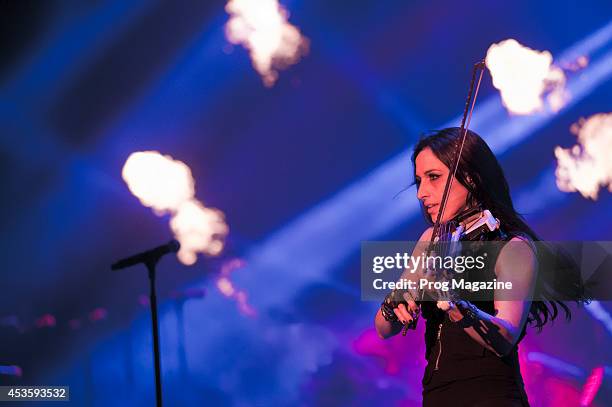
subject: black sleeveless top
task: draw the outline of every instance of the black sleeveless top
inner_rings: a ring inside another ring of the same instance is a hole
[[[525,327],[515,346],[507,356],[500,357],[487,349],[473,339],[457,324],[451,321],[445,312],[437,308],[435,302],[424,302],[422,306],[423,316],[426,320],[425,340],[427,365],[423,377],[423,398],[424,406],[450,405],[459,406],[492,405],[529,406],[521,375],[518,357],[518,344],[525,335]],[[472,303],[483,311],[495,316],[494,301],[482,301]],[[485,273],[489,273],[490,278],[496,277],[494,269],[499,251],[498,249]],[[514,236],[529,237],[516,234],[505,234],[492,240],[509,240]]]

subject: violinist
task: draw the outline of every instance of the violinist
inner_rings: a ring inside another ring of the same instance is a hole
[[[568,319],[571,315],[569,307],[557,298],[570,298],[580,303],[585,301],[584,287],[577,269],[569,267],[564,269],[565,275],[552,281],[550,273],[538,272],[539,259],[544,255],[542,246],[533,244],[540,239],[514,209],[508,184],[501,166],[488,146],[480,135],[463,128],[449,128],[429,134],[416,144],[412,157],[417,196],[427,221],[434,226],[424,231],[419,241],[426,242],[441,238],[444,226],[453,223],[465,230],[483,216],[483,208],[499,222],[476,237],[481,240],[500,240],[501,248],[488,263],[489,278],[513,283],[513,301],[501,301],[494,292],[492,301],[471,302],[456,298],[452,301],[422,301],[417,292],[402,292],[398,301],[396,292],[389,293],[375,317],[375,325],[378,335],[384,340],[414,325],[421,314],[426,322],[425,336],[427,365],[423,379],[423,406],[529,406],[520,371],[517,348],[525,335],[527,324],[540,330],[547,322],[555,319],[560,306]],[[461,144],[462,152],[457,156],[457,148]],[[541,287],[553,287],[545,290]]]

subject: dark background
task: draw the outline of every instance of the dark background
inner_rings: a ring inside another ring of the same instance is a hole
[[[2,283],[0,287],[0,365],[19,365],[23,376],[0,375],[2,383],[70,385],[73,400],[80,405],[152,405],[153,393],[149,312],[137,299],[148,290],[144,267],[111,273],[110,262],[171,239],[168,217],[157,217],[131,194],[121,178],[121,167],[132,151],[158,150],[190,165],[196,182],[196,196],[207,205],[224,211],[230,230],[226,249],[220,259],[201,258],[193,267],[182,266],[171,256],[160,262],[159,289],[165,399],[172,405],[373,405],[381,403],[409,406],[420,403],[420,379],[424,363],[421,333],[385,342],[376,339],[371,321],[378,304],[359,300],[359,243],[363,240],[416,240],[424,228],[411,188],[393,197],[412,182],[407,152],[423,131],[459,124],[472,66],[492,44],[511,37],[532,48],[549,51],[556,57],[608,24],[584,74],[610,53],[610,1],[427,2],[423,1],[284,1],[291,20],[310,41],[310,54],[282,73],[273,88],[264,87],[243,47],[229,45],[222,30],[227,18],[222,1],[66,1],[0,1],[0,177],[2,188]],[[491,144],[505,169],[517,208],[542,237],[551,240],[610,240],[612,198],[604,188],[596,201],[556,190],[554,147],[576,144],[568,128],[581,117],[609,111],[612,88],[609,68],[590,89],[573,82],[582,91],[563,112],[524,119],[506,115],[486,74],[472,126]],[[593,368],[611,365],[609,303],[599,303],[575,311],[571,325],[559,320],[539,335],[532,329],[520,347],[524,378],[533,405],[576,405]],[[256,316],[242,314],[235,300],[222,296],[215,284],[224,261],[241,257],[249,265],[231,274],[236,286],[247,294]],[[181,303],[171,293],[186,287],[206,288],[206,297]],[[610,403],[610,367],[595,402],[602,406]],[[48,313],[56,319],[52,327],[38,328],[35,322]],[[106,317],[92,320],[90,312],[103,307]]]

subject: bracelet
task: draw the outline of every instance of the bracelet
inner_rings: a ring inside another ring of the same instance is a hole
[[[398,317],[397,316],[393,311],[393,310],[389,308],[385,302],[384,301],[381,305],[380,310],[381,310],[381,314],[386,321],[390,322],[394,322],[398,321]]]
[[[398,307],[400,303],[406,303],[403,299],[398,301],[398,298],[402,298],[401,293],[397,290],[392,290],[385,298],[381,304],[381,308],[380,306],[382,316],[384,317],[386,321],[391,322],[399,321],[399,319],[393,310],[393,309]]]
[[[395,322],[399,320],[399,319],[392,309],[396,307],[397,306],[394,306],[393,302],[390,297],[393,294],[391,293],[386,296],[384,301],[382,302],[380,307],[381,313],[385,320],[389,322]]]
[[[380,307],[381,313],[385,320],[389,322],[394,322],[399,321],[399,319],[393,310],[399,306],[400,304],[404,304],[408,310],[409,313],[413,319],[407,326],[412,329],[416,328],[416,323],[419,317],[420,312],[420,308],[414,312],[408,309],[408,304],[403,298],[402,291],[396,290],[392,290],[385,298]],[[398,301],[397,298],[402,298],[402,299]],[[408,294],[412,297],[412,296],[409,292]]]

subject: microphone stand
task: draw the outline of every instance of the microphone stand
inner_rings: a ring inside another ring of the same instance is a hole
[[[154,364],[155,375],[156,403],[157,407],[162,407],[162,396],[161,373],[159,342],[159,333],[157,307],[156,288],[156,266],[160,258],[165,254],[178,251],[180,247],[179,243],[173,240],[167,244],[148,251],[117,262],[112,265],[111,269],[116,270],[130,266],[139,263],[144,263],[147,268],[150,285],[150,300],[152,324]]]
[[[156,286],[156,266],[157,260],[151,261],[147,261],[145,264],[147,268],[150,285],[150,301],[152,322],[154,362],[155,372],[156,402],[157,407],[162,407],[162,396],[161,373],[159,342],[159,333],[157,309]]]

